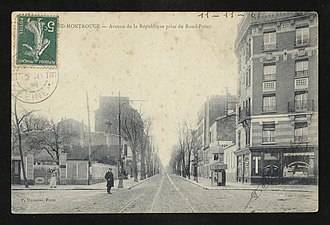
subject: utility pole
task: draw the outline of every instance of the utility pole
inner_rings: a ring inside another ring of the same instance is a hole
[[[88,129],[89,135],[88,152],[88,185],[90,184],[91,172],[91,162],[90,158],[91,154],[91,133],[90,122],[90,118],[89,105],[88,92],[86,91],[87,110],[88,114]]]

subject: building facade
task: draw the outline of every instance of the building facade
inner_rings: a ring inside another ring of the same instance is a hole
[[[211,176],[211,172],[210,168],[212,163],[214,163],[214,159],[219,162],[219,157],[223,157],[223,151],[221,150],[225,145],[229,145],[230,143],[235,142],[235,114],[236,100],[235,96],[228,95],[216,96],[211,96],[206,100],[198,114],[197,127],[197,143],[199,143],[198,158],[198,176],[203,177],[209,178]],[[229,132],[225,132],[229,130]]]
[[[318,19],[316,13],[302,12],[247,12],[238,27],[238,34],[235,44],[235,51],[238,61],[238,89],[237,125],[236,129],[237,135],[237,149],[235,153],[237,157],[237,181],[244,183],[260,183],[267,177],[275,183],[315,183],[318,175],[318,32]]]
[[[235,143],[224,148],[224,163],[226,166],[226,182],[231,183],[235,183],[237,180],[237,159],[235,154],[236,148],[236,147]]]
[[[120,104],[122,108],[126,107],[130,107],[129,100],[129,98],[127,97],[107,96],[100,96],[99,99],[99,107],[95,112],[95,131],[106,132],[109,128],[111,133],[115,133],[118,134],[118,128],[119,102],[119,98],[120,100]],[[111,124],[110,128],[109,124]]]

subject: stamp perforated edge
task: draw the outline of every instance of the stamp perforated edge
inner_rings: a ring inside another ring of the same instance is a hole
[[[58,27],[59,21],[60,16],[55,14],[49,13],[50,14],[43,12],[19,12],[13,11],[11,15],[12,27],[11,35],[12,37],[12,67],[11,65],[12,71],[16,69],[58,69],[59,67],[59,28],[58,30],[59,26]],[[16,64],[17,50],[18,37],[17,34],[17,21],[19,16],[23,16],[46,17],[46,16],[51,17],[57,17],[57,22],[56,43],[56,65],[33,65],[29,64],[29,65],[20,64]]]

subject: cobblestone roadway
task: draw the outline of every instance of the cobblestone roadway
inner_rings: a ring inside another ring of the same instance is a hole
[[[253,194],[251,190],[206,190],[174,175],[168,176],[164,174],[155,176],[129,190],[125,189],[114,190],[112,195],[107,194],[105,190],[21,190],[12,192],[12,212],[15,213],[151,213],[172,213],[211,212],[215,213],[228,212],[307,212],[316,211],[317,207],[317,193],[303,192],[267,191],[267,189],[255,192],[259,197],[253,202],[248,205],[247,204]]]

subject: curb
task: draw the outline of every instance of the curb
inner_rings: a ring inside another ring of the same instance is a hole
[[[201,184],[191,180],[187,178],[182,178],[184,177],[178,176],[189,182],[203,188],[203,189],[208,190],[238,190],[251,191],[255,190],[256,191],[266,191],[264,190],[271,191],[278,191],[295,192],[314,192],[314,190],[310,190],[292,189],[282,189],[284,188],[279,189],[269,188],[253,187],[249,187],[243,188],[245,187],[239,188],[235,188],[237,187],[232,188],[220,187],[219,188],[215,187],[207,187]]]
[[[11,188],[11,191],[15,190],[16,191],[20,191],[27,190],[32,191],[37,190],[35,191],[46,190],[58,190],[62,191],[69,190],[104,190],[104,188],[92,188],[76,187],[74,188]],[[134,187],[144,182],[145,181],[150,179],[151,177],[145,179],[133,184],[132,186],[125,188],[114,188],[117,190],[127,189],[129,190]],[[64,184],[63,186],[65,187]]]
[[[183,178],[182,176],[183,179],[189,181],[191,183],[203,188],[203,189],[208,190],[209,190],[208,187],[206,187],[203,185],[199,183],[192,181],[189,179],[187,178]]]

